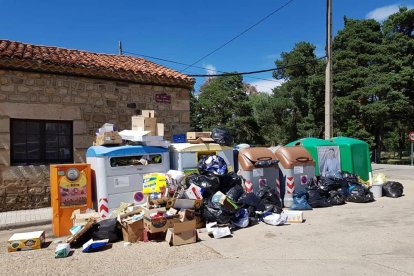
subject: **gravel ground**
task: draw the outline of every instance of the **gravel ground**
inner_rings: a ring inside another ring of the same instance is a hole
[[[171,247],[165,242],[152,242],[144,243],[142,242],[125,247],[123,242],[113,243],[112,247],[100,252],[88,253],[82,253],[80,249],[76,249],[70,257],[58,259],[54,259],[54,251],[57,244],[52,243],[50,226],[34,227],[10,231],[0,231],[0,261],[0,275],[20,275],[24,274],[35,275],[121,275],[148,275],[170,269],[176,266],[192,264],[200,261],[212,259],[221,258],[221,255],[204,245],[200,242],[188,245]],[[35,231],[38,230],[46,230],[47,242],[51,242],[49,246],[40,250],[7,253],[7,241],[12,234],[16,232]]]

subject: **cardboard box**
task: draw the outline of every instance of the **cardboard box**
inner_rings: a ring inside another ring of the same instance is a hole
[[[168,201],[166,206],[167,208],[172,207],[176,209],[198,209],[201,207],[203,200],[201,199],[191,200],[193,199],[180,199],[172,198],[169,200]]]
[[[141,114],[142,114],[141,116],[148,118],[155,118],[155,110],[142,110]]]
[[[91,219],[94,220],[99,220],[100,218],[100,216],[98,212],[82,213],[81,213],[80,209],[76,209],[78,210],[73,211],[71,218],[73,222],[73,226],[84,225],[86,225]]]
[[[184,193],[185,198],[194,200],[199,199],[203,199],[202,195],[202,191],[201,187],[199,187],[193,184],[191,184],[188,189],[185,190]]]
[[[143,208],[138,208],[128,213],[126,213],[118,216],[118,221],[120,224],[122,228],[123,238],[123,240],[129,242],[134,243],[138,241],[143,241],[144,237],[144,223],[143,219],[140,219],[135,221],[131,219],[134,215],[138,215],[142,213],[144,210]]]
[[[45,241],[45,232],[43,231],[33,231],[35,232],[16,233],[11,236],[11,237],[8,241],[8,252],[26,251],[29,250],[41,249],[42,245]]]
[[[162,217],[157,218],[153,218],[152,219],[151,214],[156,213],[160,213],[162,214],[166,212],[166,208],[162,207],[164,208],[161,208],[151,209],[147,211],[144,217],[144,227],[149,233],[153,233],[166,232],[169,228],[173,227],[174,223],[179,222],[179,216],[177,215],[170,218]]]
[[[131,120],[132,122],[132,130],[139,131],[149,131],[151,132],[147,135],[153,136],[156,136],[157,128],[156,118],[149,118],[141,116],[133,116]]]
[[[198,138],[211,138],[211,132],[187,132],[186,136],[187,138],[187,140],[196,140]]]
[[[175,246],[183,245],[197,242],[197,237],[196,222],[197,221],[193,220],[192,221],[188,221],[184,222],[174,223],[173,227],[168,229],[166,236],[166,240],[170,245]]]
[[[119,135],[117,131],[113,131],[111,132],[106,132],[97,136],[96,135],[95,145],[99,146],[102,145],[118,145],[122,144],[122,139],[120,135]]]
[[[157,131],[156,135],[159,136],[164,136],[164,124],[162,123],[157,123]]]
[[[191,209],[182,209],[177,213],[179,214],[179,218],[181,222],[190,221],[195,220],[196,219],[195,214],[195,210]]]

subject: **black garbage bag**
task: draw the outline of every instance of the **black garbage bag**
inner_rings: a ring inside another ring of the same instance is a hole
[[[268,211],[276,213],[281,213],[282,211],[282,204],[279,198],[276,194],[276,193],[275,189],[271,189],[270,187],[266,186],[259,190],[258,194],[257,194],[260,199],[261,197],[261,202],[265,207],[265,211]]]
[[[328,198],[328,202],[332,205],[341,205],[345,204],[346,198],[346,196],[342,194],[342,193],[337,190],[331,190],[330,192],[329,190],[330,197]],[[341,187],[340,189],[342,189]]]
[[[384,183],[382,187],[384,196],[389,197],[395,198],[400,197],[403,195],[403,190],[404,188],[402,184],[398,182],[392,181],[386,181],[388,182]]]
[[[237,185],[240,186],[242,186],[242,177],[238,175],[234,172],[231,172],[226,174],[220,175],[218,175],[220,185],[219,189],[222,193],[226,194],[232,188]]]
[[[317,184],[317,180],[313,178],[311,178],[308,182],[306,187],[308,194],[308,203],[312,208],[325,207],[329,207],[332,205],[328,202],[329,194],[329,193],[325,191],[321,190]]]
[[[243,194],[245,192],[243,187],[240,185],[236,185],[231,188],[230,188],[226,194],[227,196],[228,197],[236,203]]]
[[[198,170],[200,174],[204,174],[205,175],[207,174],[222,175],[226,174],[228,171],[227,165],[223,158],[219,156],[212,154],[208,156],[202,155],[198,163]]]
[[[305,191],[294,191],[293,195],[293,201],[291,207],[288,209],[295,210],[312,210],[312,207],[309,205],[308,200],[308,193]]]
[[[190,174],[186,179],[186,185],[187,189],[191,184],[193,184],[204,189],[202,194],[204,198],[206,198],[210,197],[219,190],[220,184],[219,179],[217,176],[213,175],[212,174],[208,175]]]
[[[214,128],[212,131],[211,137],[217,144],[229,146],[233,146],[234,140],[232,136],[229,132],[228,130],[220,128]]]
[[[346,171],[344,171],[343,173],[342,171],[342,176],[345,181],[352,183],[358,183],[358,179],[357,175]]]
[[[334,190],[335,190],[341,187],[341,179],[334,176],[329,176],[323,177],[321,176],[318,181],[318,185],[319,189],[324,190],[322,191],[328,192]]]
[[[220,224],[224,224],[229,223],[231,219],[235,216],[237,210],[232,208],[226,207],[226,205],[222,205],[218,203],[211,202],[211,198],[208,198],[204,200],[204,206],[202,209],[202,216],[209,222],[215,222],[215,221]]]
[[[342,187],[338,189],[337,188],[337,193],[341,194],[346,200],[346,198],[349,194],[349,189],[348,184],[346,187]]]
[[[372,192],[370,192],[367,188],[362,185],[358,184],[351,184],[349,188],[349,194],[346,200],[346,201],[350,202],[361,203],[366,203],[374,201],[374,198]]]
[[[265,209],[265,207],[260,197],[254,193],[244,193],[238,200],[237,204],[241,205],[242,208],[247,208],[248,210],[259,211],[264,211]],[[249,210],[249,206],[254,208],[250,208]]]
[[[122,229],[117,220],[117,218],[112,218],[114,219],[106,219],[99,222],[98,221],[96,229],[93,233],[92,236],[94,240],[96,240],[109,239],[109,243],[113,243],[119,241],[123,239],[122,230]]]

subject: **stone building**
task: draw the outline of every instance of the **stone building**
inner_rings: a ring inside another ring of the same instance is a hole
[[[169,137],[173,134],[186,132],[189,127],[189,96],[194,84],[194,79],[171,69],[156,64],[144,59],[130,56],[103,54],[45,46],[40,46],[5,40],[0,40],[0,211],[45,207],[50,205],[49,164],[86,162],[85,151],[93,142],[96,130],[104,123],[114,123],[119,130],[131,128],[131,116],[137,114],[143,109],[154,109],[159,122],[165,123],[165,136]]]

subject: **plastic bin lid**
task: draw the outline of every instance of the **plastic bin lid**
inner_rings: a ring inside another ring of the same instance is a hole
[[[240,149],[238,159],[240,165],[244,171],[251,171],[255,168],[255,164],[254,163],[258,161],[276,161],[277,159],[273,152],[269,149],[264,147],[253,147],[249,148],[246,148]]]
[[[86,153],[86,157],[99,157],[112,156],[110,157],[117,156],[130,156],[134,155],[153,154],[168,152],[168,149],[160,147],[142,146],[123,146],[113,147],[97,146],[93,146],[88,149]]]
[[[310,154],[304,147],[301,146],[283,147],[284,146],[280,147],[276,150],[275,154],[280,163],[283,168],[289,169],[293,169],[294,166],[299,165],[315,165],[315,163],[311,155]]]
[[[226,146],[222,146],[218,144],[214,143],[190,144],[192,143],[172,143],[170,147],[172,151],[179,152],[190,152],[211,151],[220,151],[234,149]]]

